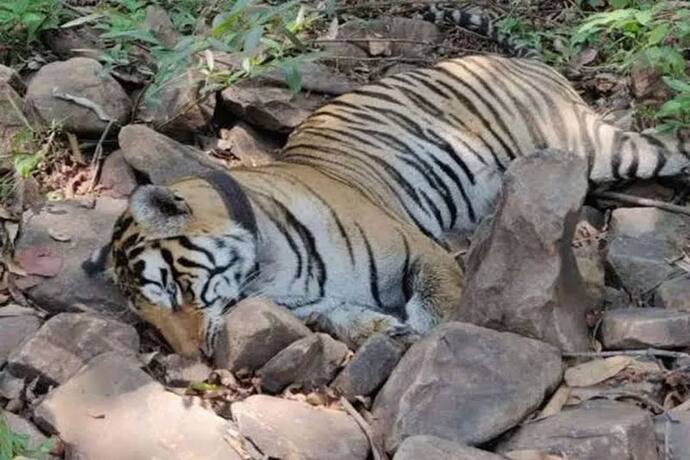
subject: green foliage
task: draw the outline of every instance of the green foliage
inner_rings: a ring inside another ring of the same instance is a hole
[[[11,48],[15,47],[24,48],[37,40],[40,32],[57,27],[61,19],[61,6],[59,0],[0,0],[0,43]]]
[[[165,46],[146,26],[146,8],[151,2],[144,0],[117,0],[99,8],[92,18],[95,27],[103,31],[102,37],[109,43],[102,60],[111,67],[132,66],[150,75],[152,84],[147,93],[147,97],[155,97],[156,93],[193,65],[198,65],[207,76],[207,91],[232,84],[243,78],[255,76],[272,69],[282,69],[288,85],[293,91],[298,91],[300,82],[296,62],[310,57],[307,48],[298,36],[312,24],[316,17],[307,13],[305,8],[296,1],[285,2],[275,6],[257,5],[255,0],[218,0],[214,2],[205,2],[197,0],[159,0],[155,3],[168,11],[174,27],[180,38],[174,45]],[[208,55],[207,50],[239,54],[242,62],[239,69],[219,69]]]
[[[4,418],[0,414],[0,460],[11,460],[16,457],[22,457],[30,459],[40,460],[46,458],[52,449],[53,442],[49,440],[40,445],[35,449],[30,449],[27,436],[13,432],[7,424]]]

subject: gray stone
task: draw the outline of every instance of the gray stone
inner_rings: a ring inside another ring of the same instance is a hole
[[[27,442],[27,446],[30,450],[34,450],[45,445],[48,441],[48,439],[37,427],[27,420],[13,413],[0,409],[0,419],[4,420],[10,430],[16,434],[24,436]]]
[[[173,23],[165,9],[156,5],[149,5],[146,9],[146,15],[145,24],[153,36],[157,38],[162,44],[169,48],[174,48],[180,37],[175,28]]]
[[[20,316],[0,317],[0,368],[4,364],[9,354],[25,340],[38,330],[41,325],[40,319],[35,316],[27,315]]]
[[[7,369],[0,371],[0,397],[10,400],[16,400],[20,398],[24,389],[25,384],[24,379],[13,376]]]
[[[45,37],[44,43],[61,59],[67,59],[75,57],[85,57],[93,59],[99,59],[102,54],[102,50],[105,46],[104,42],[100,37],[100,32],[89,25],[84,25],[74,28],[55,28],[44,31]]]
[[[354,420],[343,412],[330,409],[316,408],[305,403],[281,399],[263,395],[254,395],[240,402],[234,403],[231,408],[234,418],[237,422],[241,433],[251,441],[267,456],[272,458],[310,460],[365,460],[369,451],[369,444],[363,432]]]
[[[126,201],[103,197],[97,200],[94,208],[90,209],[75,201],[51,202],[25,212],[23,216],[22,231],[17,243],[16,253],[37,248],[44,248],[62,262],[58,275],[41,279],[39,283],[24,291],[34,302],[50,312],[73,310],[77,304],[84,304],[96,309],[118,314],[127,310],[127,304],[117,288],[104,277],[89,277],[82,268],[83,262],[91,257],[94,250],[104,245],[110,237],[115,220],[125,208]],[[53,237],[58,234],[69,239],[69,241],[58,241]]]
[[[22,94],[26,91],[26,87],[24,83],[19,75],[17,71],[10,67],[5,66],[0,64],[0,86],[7,84],[18,93]],[[17,107],[21,108],[21,105]]]
[[[332,380],[347,354],[348,350],[346,345],[332,338],[328,334],[317,333],[294,342],[274,356],[256,373],[261,379],[261,384],[264,389],[273,393],[278,393],[290,384],[309,390],[327,385]]]
[[[559,351],[551,345],[509,333],[504,333],[464,323],[451,322],[440,325],[426,337],[412,346],[403,357],[376,398],[373,406],[374,428],[377,434],[383,436],[387,452],[394,452],[405,437],[424,434],[437,436],[453,441],[474,445],[488,441],[516,425],[540,405],[547,394],[561,381],[562,367]]]
[[[324,97],[314,94],[308,95],[304,93],[293,94],[290,90],[277,86],[271,86],[254,81],[245,81],[231,86],[222,91],[221,95],[224,106],[235,116],[257,127],[276,132],[289,132],[302,122],[311,112],[326,101]]]
[[[682,254],[682,250],[690,235],[690,221],[684,216],[652,208],[621,208],[615,210],[612,214],[608,236],[609,240],[607,261],[614,275],[626,291],[637,294],[647,294],[679,270],[666,261]]]
[[[135,170],[147,176],[155,184],[168,184],[186,176],[203,174],[221,168],[214,163],[201,151],[193,147],[182,144],[143,125],[128,125],[121,130],[119,136],[119,143],[127,163]]]
[[[672,460],[690,460],[690,434],[690,402],[686,402],[670,410],[667,414],[661,414],[655,417],[654,421],[658,447],[659,452],[663,453],[667,448],[671,455],[668,457]],[[668,436],[668,446],[666,446],[666,439]],[[670,419],[674,420],[671,423]]]
[[[344,41],[336,42],[324,42],[324,48],[325,52],[335,57],[339,67],[346,70],[355,67],[360,63],[357,59],[336,59],[340,57],[350,57],[391,56],[416,57],[428,55],[434,46],[442,37],[436,24],[421,20],[396,17],[383,17],[375,20],[364,21],[357,19],[349,21],[339,26],[336,38]],[[391,42],[382,42],[381,38],[392,38]],[[372,37],[377,41],[367,41]]]
[[[132,169],[126,161],[122,150],[118,150],[109,154],[103,163],[99,184],[105,189],[102,194],[116,198],[124,198],[128,197],[137,185],[136,178]]]
[[[185,387],[194,382],[201,382],[206,380],[212,371],[206,364],[198,359],[188,358],[176,354],[172,354],[160,359],[165,369],[165,381],[169,386]]]
[[[220,335],[214,356],[216,367],[227,369],[233,372],[243,369],[254,371],[260,368],[280,351],[292,343],[311,334],[308,328],[298,319],[286,310],[264,299],[252,298],[239,302],[227,316],[225,327]]]
[[[466,284],[460,307],[454,313],[453,319],[540,339],[569,351],[589,349],[588,330],[585,318],[586,311],[594,306],[587,294],[573,255],[571,244],[583,201],[587,190],[587,169],[585,161],[577,157],[552,151],[543,151],[517,160],[509,166],[493,219],[484,223],[476,232],[470,249],[466,266]]]
[[[8,368],[13,375],[30,379],[40,377],[45,384],[52,385],[64,383],[89,361],[97,355],[113,350],[124,355],[133,355],[138,352],[139,338],[135,329],[131,326],[112,320],[90,314],[76,313],[61,313],[48,320],[38,332],[11,353],[8,359]]]
[[[633,349],[642,347],[673,348],[690,346],[690,312],[673,311],[657,308],[628,308],[616,310],[609,310],[604,313],[601,328],[601,340],[604,347],[608,349]]]
[[[12,153],[14,137],[25,127],[22,110],[24,102],[14,88],[8,83],[4,83],[0,82],[0,151],[3,155],[0,156],[0,167],[10,169],[11,165],[8,159],[1,158]]]
[[[336,95],[340,95],[354,90],[357,85],[345,76],[334,71],[332,67],[316,62],[304,62],[299,65],[299,69],[301,74],[301,89],[304,91],[311,91],[325,94]],[[269,71],[261,77],[273,83],[281,84],[285,84],[285,79],[282,71]]]
[[[188,142],[194,140],[194,134],[206,126],[213,115],[215,108],[215,96],[213,92],[202,97],[201,93],[205,84],[205,76],[195,69],[189,69],[186,73],[175,78],[154,95],[144,98],[144,102],[138,117],[138,121],[151,123],[156,131],[171,137],[179,141]]]
[[[59,122],[65,130],[85,135],[100,135],[108,124],[97,116],[92,109],[57,96],[76,97],[86,99],[102,109],[103,115],[116,121],[121,125],[127,124],[131,109],[131,101],[119,83],[108,74],[97,60],[79,57],[63,61],[54,62],[43,66],[33,78],[28,86],[25,102],[27,109],[45,123],[49,124],[53,121]],[[112,128],[111,135],[116,133],[116,129]]]
[[[522,426],[507,439],[498,445],[498,452],[532,449],[563,456],[571,460],[590,460],[595,459],[618,460],[658,460],[654,436],[654,427],[649,413],[633,405],[609,401],[586,402],[576,409],[566,410],[545,419]]]
[[[656,307],[665,308],[671,310],[690,312],[690,275],[685,274],[663,282],[656,290],[654,299]]]
[[[251,166],[258,166],[270,163],[277,159],[280,147],[277,142],[260,133],[245,123],[239,123],[229,130],[221,129],[221,138],[217,143],[217,148],[226,152],[239,159],[242,165]]]
[[[331,387],[350,400],[354,400],[356,396],[368,396],[372,394],[385,382],[399,361],[404,351],[403,346],[385,334],[375,334],[368,339],[357,351],[352,359],[334,380]]]
[[[170,392],[137,367],[136,362],[113,353],[106,353],[95,358],[81,372],[49,394],[43,402],[36,408],[34,416],[36,422],[50,432],[57,433],[67,446],[67,458],[77,458],[107,460],[147,460],[155,458],[175,460],[189,459],[228,460],[241,460],[239,456],[223,438],[229,426],[227,422],[202,406],[198,399],[180,397]]]
[[[613,288],[609,286],[606,286],[603,293],[603,303],[604,307],[608,310],[633,307],[634,303],[630,298],[628,294],[623,291]]]
[[[419,435],[406,438],[400,445],[392,460],[505,460],[506,457],[460,444],[433,436]]]

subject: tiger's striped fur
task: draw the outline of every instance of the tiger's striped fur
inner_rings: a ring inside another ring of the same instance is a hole
[[[109,248],[100,256],[100,263],[114,265],[115,276],[139,311],[154,312],[146,316],[171,339],[155,312],[203,312],[204,326],[194,325],[186,338],[175,341],[178,351],[190,353],[200,343],[209,354],[224,313],[242,297],[263,295],[289,308],[302,318],[318,315],[332,332],[355,346],[373,332],[424,333],[458,305],[462,289],[462,272],[444,245],[459,232],[473,229],[490,211],[501,186],[501,176],[512,160],[546,147],[587,158],[591,182],[599,183],[621,179],[677,175],[688,165],[688,144],[680,139],[625,132],[605,122],[586,105],[565,79],[545,64],[532,60],[486,56],[474,56],[444,61],[432,67],[394,75],[346,94],[318,109],[290,135],[281,160],[258,168],[239,168],[228,173],[225,187],[209,177],[191,178],[168,187],[146,186],[135,191],[127,211],[119,219]]]

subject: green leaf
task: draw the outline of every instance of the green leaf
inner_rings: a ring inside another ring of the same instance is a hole
[[[31,174],[36,168],[40,162],[41,156],[36,153],[34,154],[25,154],[17,155],[14,160],[14,166],[17,172],[21,177],[25,178],[31,175]]]
[[[62,28],[70,28],[79,26],[105,17],[103,14],[97,13],[86,15],[65,23],[60,26]]]
[[[255,26],[246,34],[244,39],[243,46],[243,52],[252,52],[258,48],[260,44],[263,33],[263,26]]]
[[[671,77],[663,76],[663,81],[671,88],[675,91],[681,93],[685,93],[690,94],[690,84],[677,79],[669,78]]]
[[[657,45],[663,40],[665,39],[669,31],[669,24],[660,24],[650,31],[647,37],[647,42],[649,46]]]
[[[296,94],[300,91],[301,87],[301,74],[297,66],[294,62],[287,62],[283,64],[282,69],[285,81],[291,91]]]
[[[614,8],[617,9],[625,8],[629,6],[629,0],[609,0],[610,5]]]

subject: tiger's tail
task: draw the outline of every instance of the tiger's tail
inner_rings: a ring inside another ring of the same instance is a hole
[[[540,60],[542,57],[540,52],[528,44],[519,42],[516,37],[505,34],[501,32],[494,19],[488,16],[468,12],[460,8],[443,8],[433,4],[426,10],[425,19],[437,24],[442,23],[452,23],[460,27],[483,36],[495,42],[508,53],[512,56],[520,58]]]

